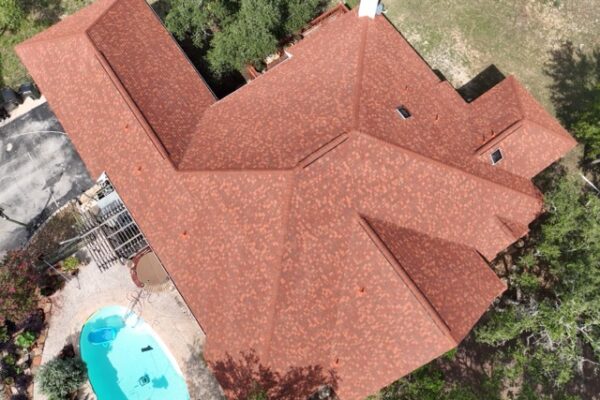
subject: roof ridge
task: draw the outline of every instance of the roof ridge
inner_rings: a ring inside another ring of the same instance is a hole
[[[355,130],[359,128],[360,118],[361,95],[362,93],[363,80],[365,64],[366,48],[368,37],[369,20],[366,18],[362,18],[361,24],[361,39],[358,54],[357,72],[352,109],[353,115],[352,129]]]
[[[329,153],[349,139],[350,135],[347,133],[343,133],[330,140],[326,143],[307,155],[297,163],[297,168],[306,168]]]
[[[358,224],[362,227],[373,243],[391,265],[398,275],[425,310],[439,330],[450,339],[456,346],[459,342],[453,336],[450,328],[444,319],[435,308],[431,302],[406,271],[400,262],[389,249],[387,245],[371,225],[366,217],[358,214]]]
[[[534,120],[529,117],[524,104],[522,96],[527,96],[533,101],[535,106],[539,106],[543,112],[549,113],[521,83],[514,75],[510,75],[507,79],[510,78],[512,87],[520,109],[522,113],[522,121],[526,121],[535,125],[555,135],[572,143],[576,143],[576,141],[572,138],[561,124],[556,121],[562,129],[558,130],[548,126],[543,125]]]
[[[512,90],[515,96],[521,116],[521,121],[525,119],[526,119],[525,107],[519,93],[519,89],[517,86],[517,80],[515,76],[511,74],[505,79],[508,79]]]
[[[525,118],[521,118],[508,126],[498,134],[493,136],[488,140],[475,149],[474,154],[480,156],[505,139],[510,136],[518,130],[524,126],[525,122],[530,122]]]
[[[84,30],[86,34],[89,34],[89,31],[93,29],[99,22],[100,20],[104,18],[109,11],[121,0],[112,0],[113,2],[95,18],[91,24]],[[94,47],[96,47],[95,45],[94,43]]]
[[[142,111],[133,98],[132,98],[127,89],[113,69],[102,52],[96,47],[93,41],[89,36],[87,30],[85,33],[86,38],[92,47],[98,61],[117,91],[121,96],[134,115],[148,135],[149,138],[159,153],[163,158],[168,160],[172,168],[176,169],[176,167],[171,156],[165,146],[144,115]]]
[[[577,144],[577,142],[563,127],[563,130],[556,130],[545,126],[533,120],[526,117],[525,120],[527,123],[535,125],[540,128],[544,130],[565,141],[575,145]]]
[[[278,259],[279,267],[272,290],[273,298],[269,312],[270,314],[266,331],[266,340],[265,344],[263,358],[268,359],[270,355],[272,340],[274,332],[277,310],[277,301],[276,301],[280,294],[281,280],[282,275],[283,259],[286,250],[285,246],[287,242],[286,238],[289,231],[292,203],[296,186],[298,174],[291,170],[291,175],[290,182],[286,190],[285,196],[286,196],[284,215],[284,219],[282,232],[281,249]]]
[[[360,131],[357,131],[359,135],[370,138],[376,141],[378,141],[390,147],[396,148],[399,150],[419,158],[425,161],[441,165],[445,168],[451,169],[485,182],[489,185],[505,188],[511,191],[530,198],[540,202],[539,196],[525,192],[514,187],[495,181],[486,178],[468,171],[460,167],[443,162],[409,149],[396,143],[368,134],[366,134]],[[527,180],[531,186],[535,187],[531,181]],[[510,174],[520,179],[525,179],[512,174]]]
[[[94,25],[101,16],[116,4],[117,0],[107,0],[107,2],[112,2],[95,18],[94,18],[88,27],[84,27],[80,30],[71,33],[53,36],[51,34],[47,37],[42,36],[40,39],[40,34],[46,32],[54,33],[53,29],[58,32],[60,32],[61,24],[71,18],[77,18],[79,13],[87,9],[86,7],[60,20],[45,30],[35,35],[16,45],[16,47],[28,47],[35,44],[55,41],[83,34],[86,34],[90,26]]]

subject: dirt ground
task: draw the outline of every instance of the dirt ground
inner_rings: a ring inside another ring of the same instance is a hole
[[[495,65],[506,75],[514,74],[549,110],[553,111],[549,86],[553,81],[544,71],[551,57],[550,51],[559,49],[565,41],[572,41],[575,47],[587,51],[600,47],[600,10],[598,0],[385,0],[386,15],[430,64],[434,68],[438,69],[458,88],[491,64]]]

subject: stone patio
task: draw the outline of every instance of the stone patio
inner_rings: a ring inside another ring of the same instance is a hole
[[[86,320],[97,310],[105,306],[116,305],[131,307],[140,293],[140,289],[134,285],[126,266],[117,265],[103,272],[91,261],[86,265],[81,267],[78,276],[67,283],[63,289],[52,297],[52,309],[48,323],[49,327],[42,356],[42,364],[57,356],[66,344],[73,344],[78,350],[79,333]],[[133,307],[134,311],[144,319],[160,337],[177,361],[187,380],[191,400],[223,400],[222,391],[211,372],[207,368],[202,358],[202,352],[205,336],[195,319],[183,301],[172,282],[167,288],[158,293],[142,292],[139,303]],[[89,387],[81,398],[95,399]],[[36,386],[34,391],[36,400],[45,399]]]

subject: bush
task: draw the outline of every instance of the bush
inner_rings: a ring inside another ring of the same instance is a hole
[[[28,256],[22,252],[9,252],[0,264],[0,293],[3,293],[0,297],[0,323],[10,320],[18,324],[22,322],[37,308],[38,298],[36,291],[40,276],[36,271]]]
[[[8,328],[4,325],[2,326],[0,326],[0,345],[3,344],[7,343],[10,339],[10,336],[8,332]]]
[[[26,331],[16,336],[15,340],[15,344],[19,347],[20,347],[24,349],[28,349],[35,343],[36,337],[32,332]]]
[[[24,18],[24,14],[20,4],[19,0],[0,0],[0,35],[7,30],[16,30],[20,27],[21,23]]]
[[[62,269],[66,272],[73,272],[77,270],[81,262],[80,261],[76,256],[71,256],[62,261]]]
[[[48,396],[49,400],[60,400],[67,399],[85,383],[87,379],[87,371],[85,363],[80,358],[67,358],[65,359],[57,358],[41,366],[36,378],[40,386],[41,391]]]

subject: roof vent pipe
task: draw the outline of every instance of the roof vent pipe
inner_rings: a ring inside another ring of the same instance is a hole
[[[359,12],[359,17],[368,17],[372,19],[376,18],[375,17],[378,13],[379,4],[379,0],[362,0],[360,1]]]

